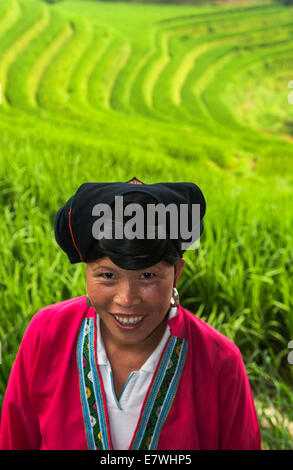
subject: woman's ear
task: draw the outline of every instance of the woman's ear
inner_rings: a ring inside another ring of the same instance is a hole
[[[173,287],[176,287],[179,279],[182,273],[184,267],[186,263],[186,262],[184,258],[181,258],[181,259],[175,267],[175,276],[174,283]]]

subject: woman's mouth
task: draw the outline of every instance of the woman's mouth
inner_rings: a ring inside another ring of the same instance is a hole
[[[126,315],[112,314],[113,317],[116,324],[120,327],[124,329],[133,329],[139,326],[140,326],[144,319],[144,316],[134,316]]]

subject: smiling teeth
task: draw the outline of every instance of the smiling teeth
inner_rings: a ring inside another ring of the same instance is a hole
[[[126,319],[125,317],[121,317],[116,315],[114,315],[117,320],[121,323],[126,325],[129,324],[135,324],[139,322],[143,319],[143,316],[139,316],[130,318],[131,319]]]

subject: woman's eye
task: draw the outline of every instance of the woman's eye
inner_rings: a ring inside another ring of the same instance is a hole
[[[104,279],[109,279],[110,280],[113,278],[107,276],[112,276],[114,274],[112,273],[102,273],[101,275],[102,277],[105,276],[107,277],[104,277]]]
[[[151,275],[152,276],[155,276],[155,274],[149,272],[145,272],[144,274],[143,272],[143,275],[147,275],[148,276],[144,278],[146,279],[152,279]]]
[[[104,279],[109,280],[113,280],[113,273],[107,272],[109,273],[100,273],[102,274],[98,275]],[[146,273],[142,273],[142,276],[144,276],[144,279],[147,280],[151,279],[156,276],[155,275],[155,274],[148,272],[144,272]]]

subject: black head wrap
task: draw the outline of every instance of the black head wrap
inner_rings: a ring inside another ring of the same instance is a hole
[[[194,223],[199,224],[199,237],[202,233],[204,228],[203,219],[206,208],[205,199],[199,187],[193,183],[165,183],[145,184],[134,178],[126,182],[104,183],[85,183],[81,185],[73,196],[57,211],[54,228],[56,241],[66,254],[72,264],[85,261],[93,243],[96,241],[92,231],[94,222],[102,216],[92,215],[93,207],[97,204],[106,204],[113,207],[115,201],[115,197],[138,191],[152,196],[157,202],[162,204],[166,207],[170,204],[175,204],[180,215],[180,204],[188,205],[188,227],[191,231]],[[136,269],[142,269],[157,264],[166,254],[162,252],[150,253],[145,257],[137,256]],[[191,238],[186,240],[181,237],[180,227],[178,227],[178,238],[170,239],[181,257],[186,250],[182,248],[182,243],[191,246],[195,240]],[[200,204],[200,220],[192,221],[192,204]],[[124,268],[123,256],[109,254],[110,259],[118,266]],[[170,226],[166,222],[166,232],[169,233]],[[178,225],[181,220],[178,216]]]

